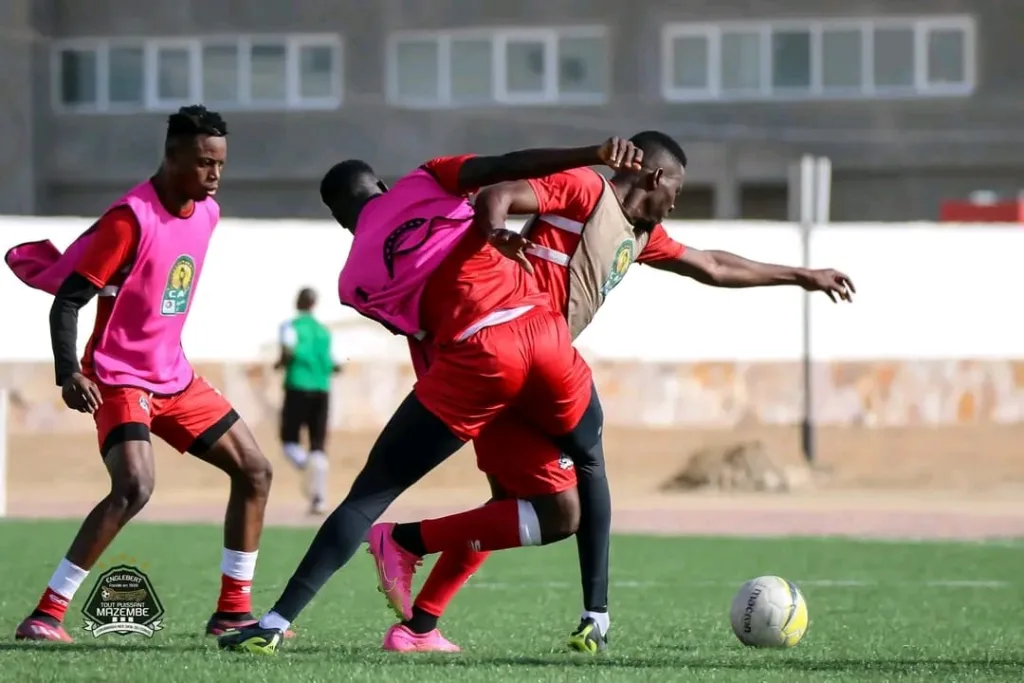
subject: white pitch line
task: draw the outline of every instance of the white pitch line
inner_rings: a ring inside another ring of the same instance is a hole
[[[951,588],[1005,588],[1011,585],[1009,582],[1002,581],[974,580],[947,580],[945,581],[928,581],[924,582],[926,586],[930,587]]]

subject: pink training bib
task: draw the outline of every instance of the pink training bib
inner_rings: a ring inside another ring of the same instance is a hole
[[[173,216],[161,204],[151,183],[147,181],[137,186],[110,207],[126,206],[132,210],[140,226],[139,242],[133,262],[121,287],[105,287],[99,296],[115,298],[108,323],[94,342],[92,362],[98,379],[106,384],[133,386],[158,394],[175,394],[186,388],[195,375],[181,348],[181,337],[211,237],[219,219],[219,205],[211,198],[196,203],[194,213],[188,218]],[[14,273],[29,286],[54,294],[74,268],[94,230],[95,224],[78,237],[63,254],[47,240],[20,245],[8,251],[5,260]]]
[[[138,386],[158,394],[173,394],[185,390],[195,374],[181,347],[181,337],[212,235],[219,220],[219,207],[212,198],[196,203],[193,215],[184,219],[170,214],[160,202],[151,183],[147,182],[136,187],[120,202],[132,209],[141,227],[140,238],[132,268],[117,292],[111,316],[101,338],[95,341],[93,363],[98,378],[106,384]]]
[[[428,279],[470,229],[475,211],[467,199],[446,191],[428,171],[417,169],[399,180],[389,191],[373,199],[364,207],[357,224],[348,257],[339,277],[339,296],[341,303],[380,323],[394,333],[420,338],[425,335],[420,322],[420,300]]]

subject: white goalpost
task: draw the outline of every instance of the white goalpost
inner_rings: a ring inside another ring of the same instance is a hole
[[[4,387],[0,387],[0,518],[7,517],[7,455],[9,391]]]

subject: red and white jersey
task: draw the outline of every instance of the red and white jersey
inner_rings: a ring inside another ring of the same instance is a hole
[[[528,252],[539,286],[550,296],[552,308],[565,314],[574,340],[587,327],[611,290],[620,282],[633,262],[650,263],[679,259],[686,247],[671,239],[660,224],[649,232],[637,231],[625,213],[609,183],[593,169],[581,168],[529,181],[538,201],[539,213],[528,221],[523,233],[533,242]]]

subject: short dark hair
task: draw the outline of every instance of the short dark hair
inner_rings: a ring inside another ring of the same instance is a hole
[[[358,195],[376,184],[377,179],[374,171],[370,165],[364,161],[357,159],[352,159],[335,164],[324,176],[320,185],[320,196],[324,204],[328,204],[331,197],[350,197]]]
[[[686,154],[681,146],[669,136],[658,131],[651,130],[638,133],[631,137],[630,141],[644,153],[644,166],[662,166],[670,160],[676,162],[685,170],[688,162]]]
[[[298,293],[296,303],[296,308],[299,310],[304,310],[312,306],[316,299],[316,294],[315,290],[309,287],[303,287]]]
[[[211,111],[202,105],[193,105],[180,108],[176,113],[169,115],[167,124],[166,141],[170,141],[178,138],[191,137],[202,135],[217,137],[225,137],[228,133],[226,122],[219,113]]]

